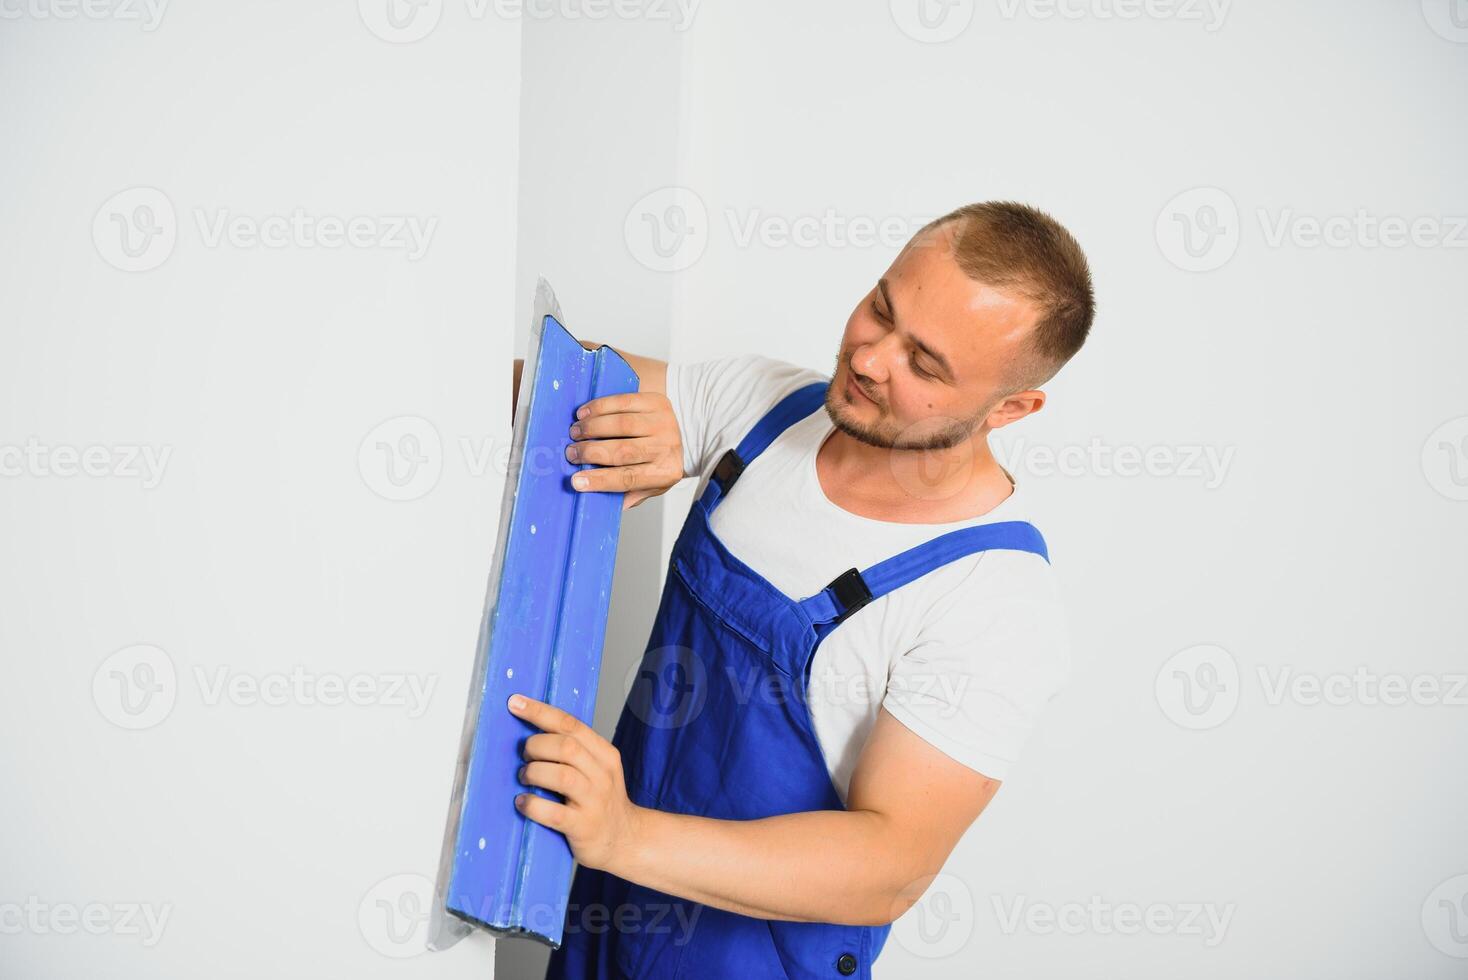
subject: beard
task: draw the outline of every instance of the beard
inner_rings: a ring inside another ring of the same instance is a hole
[[[834,427],[861,443],[878,448],[897,450],[929,451],[950,449],[971,439],[974,432],[988,414],[989,408],[968,419],[947,419],[931,418],[895,431],[889,426],[864,424],[851,416],[842,393],[835,387],[835,380],[845,362],[843,353],[837,355],[837,369],[827,390],[824,407]],[[848,366],[847,374],[865,395],[866,390],[856,381]],[[872,399],[879,409],[885,407]]]

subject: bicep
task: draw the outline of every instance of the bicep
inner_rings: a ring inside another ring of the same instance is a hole
[[[883,707],[859,757],[848,791],[847,808],[880,814],[891,827],[890,839],[904,848],[915,878],[937,873],[965,831],[978,818],[998,790],[1000,782],[959,763],[914,733]]]

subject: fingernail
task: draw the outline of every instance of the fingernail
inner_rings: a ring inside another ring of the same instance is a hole
[[[519,695],[512,695],[509,700],[508,705],[511,710],[520,710],[524,708],[526,703],[524,698]]]
[[[575,488],[579,490],[583,490],[586,489],[587,483],[587,479],[579,474],[572,477],[572,483]]]
[[[583,406],[577,409],[576,417],[579,419],[585,418],[588,413],[587,407]]]
[[[577,460],[578,450],[575,445],[569,445],[566,450],[566,456],[568,460],[574,462]]]
[[[518,781],[522,782],[526,781],[525,780],[526,767],[522,766],[517,772],[517,777]]]
[[[514,799],[514,804],[517,809],[523,809],[526,801],[526,797],[525,794],[517,794]]]
[[[579,438],[581,434],[581,428],[579,424],[573,424],[570,428],[570,435],[574,438]]]

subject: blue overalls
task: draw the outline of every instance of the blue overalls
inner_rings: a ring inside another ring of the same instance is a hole
[[[1043,538],[1031,524],[1012,521],[951,531],[860,572],[851,568],[814,596],[790,599],[728,551],[711,530],[709,517],[743,471],[784,429],[822,407],[827,383],[818,381],[785,397],[722,459],[677,537],[650,641],[612,741],[620,749],[631,802],[659,810],[726,819],[749,820],[793,812],[843,809],[813,729],[805,695],[814,651],[823,638],[863,605],[961,556],[992,549],[1023,550],[1047,557]],[[552,954],[548,978],[736,978],[742,980],[866,977],[891,928],[757,919],[685,901],[583,866],[571,889],[563,947]]]

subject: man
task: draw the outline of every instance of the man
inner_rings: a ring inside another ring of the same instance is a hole
[[[831,378],[757,355],[680,366],[629,355],[642,391],[595,400],[579,410],[568,456],[588,465],[573,481],[580,490],[627,492],[629,507],[689,475],[701,476],[700,493],[675,546],[651,641],[612,743],[565,713],[528,698],[512,698],[508,710],[544,732],[527,739],[522,782],[533,788],[514,802],[528,818],[565,833],[579,863],[563,945],[551,959],[551,977],[867,977],[892,922],[915,902],[1004,780],[1039,712],[1068,676],[1068,653],[1046,550],[1012,478],[992,456],[987,435],[1042,408],[1041,387],[1085,342],[1094,315],[1090,274],[1083,252],[1065,229],[1044,213],[1014,203],[984,203],[956,210],[917,234],[849,318]]]

